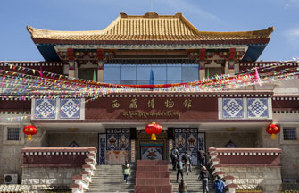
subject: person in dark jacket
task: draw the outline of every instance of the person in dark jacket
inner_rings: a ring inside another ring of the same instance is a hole
[[[176,169],[176,165],[177,161],[179,158],[179,150],[176,148],[172,148],[170,152],[171,152],[170,155],[171,160],[172,164],[172,167],[175,172]]]
[[[205,166],[203,166],[201,171],[200,173],[200,177],[203,182],[203,186],[202,184],[203,189],[203,193],[208,193],[209,191],[208,185],[209,177],[210,176],[208,171],[207,170]]]
[[[192,170],[192,159],[191,155],[189,155],[187,151],[186,151],[184,155],[182,156],[182,160],[185,165],[187,174],[188,175],[189,171],[191,174]]]
[[[202,150],[198,150],[198,160],[200,165],[205,165],[205,152]]]
[[[184,181],[183,179],[182,179],[179,185],[179,193],[187,193],[187,185]]]

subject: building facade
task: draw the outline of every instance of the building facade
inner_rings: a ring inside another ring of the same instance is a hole
[[[295,182],[299,180],[299,115],[299,81],[294,79],[281,81],[263,83],[263,85],[254,84],[238,87],[231,86],[215,91],[201,89],[191,92],[178,89],[161,90],[157,87],[151,86],[145,89],[108,93],[90,101],[90,97],[58,98],[37,97],[33,98],[9,97],[3,88],[0,103],[1,116],[0,149],[0,179],[2,183],[4,174],[17,173],[20,180],[22,160],[21,147],[98,147],[97,164],[121,164],[128,160],[133,163],[140,159],[169,160],[169,150],[173,147],[178,147],[181,153],[188,151],[192,154],[193,164],[198,165],[197,154],[198,149],[206,151],[211,147],[262,148],[282,148],[281,161],[281,180]],[[104,30],[94,31],[55,31],[27,27],[33,41],[44,58],[45,62],[0,62],[0,68],[5,71],[11,70],[10,65],[42,71],[44,75],[53,73],[79,79],[122,85],[168,85],[196,81],[212,80],[222,74],[236,74],[249,71],[254,68],[261,69],[272,65],[282,69],[298,67],[298,62],[256,62],[269,42],[273,28],[252,31],[232,32],[215,32],[199,31],[180,13],[173,15],[159,15],[153,11],[141,16],[134,16],[123,13]],[[162,125],[163,130],[153,142],[144,130],[145,124],[156,122]],[[33,123],[38,129],[38,134],[29,142],[22,132],[22,127]],[[273,141],[265,129],[272,122],[278,124],[282,130]],[[80,92],[73,95],[80,96]]]

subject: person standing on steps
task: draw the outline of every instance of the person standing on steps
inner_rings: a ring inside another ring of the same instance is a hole
[[[188,152],[185,153],[186,157],[186,166],[187,176],[189,171],[191,174],[192,170],[192,159],[191,155],[188,154]]]
[[[181,174],[181,178],[184,179],[183,174],[184,170],[183,172],[183,164],[181,160],[177,160],[177,170],[178,168],[177,175],[177,184],[179,181],[179,174]]]
[[[197,154],[198,152],[198,160],[200,165],[205,165],[205,152],[202,150],[198,150]]]
[[[207,170],[205,166],[203,166],[201,171],[200,174],[200,178],[202,179],[203,185],[202,184],[203,189],[203,193],[208,193],[209,191],[208,185],[209,177],[210,176],[208,171]]]
[[[213,188],[216,190],[215,193],[222,193],[225,191],[223,191],[225,187],[225,185],[223,181],[221,179],[219,175],[218,177],[217,175],[216,180],[213,184]]]
[[[187,193],[187,185],[184,181],[183,178],[179,184],[179,193]]]
[[[176,165],[177,161],[179,158],[179,150],[176,148],[172,148],[170,156],[172,164],[172,168],[175,172],[176,168]]]
[[[128,162],[127,164],[123,166],[123,169],[124,181],[126,181],[126,184],[128,184],[128,179],[130,175],[130,166]]]

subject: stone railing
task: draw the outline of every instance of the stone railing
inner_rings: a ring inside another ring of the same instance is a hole
[[[96,159],[96,153],[97,149],[94,147],[28,147],[22,149],[23,160],[22,171],[22,184],[30,186],[31,192],[37,192],[42,189],[46,189],[58,187],[63,187],[68,188],[75,179],[74,184],[71,185],[71,189],[74,185],[78,184],[84,188],[86,189],[88,188],[88,184],[91,180],[92,171],[95,169]],[[78,180],[81,175],[82,180]]]
[[[229,192],[278,192],[281,184],[280,165],[280,155],[283,150],[276,148],[218,148],[211,147],[209,150],[213,164],[214,169],[213,176],[218,175],[225,180],[229,190]]]
[[[74,183],[71,184],[70,187],[72,191],[72,193],[82,193],[89,188],[89,184],[90,184],[92,180],[92,176],[94,175],[94,170],[96,170],[96,151],[90,151],[88,155],[87,154],[88,158],[85,159],[85,164],[83,165],[82,166],[83,171],[78,175],[74,175],[72,179],[73,179]]]

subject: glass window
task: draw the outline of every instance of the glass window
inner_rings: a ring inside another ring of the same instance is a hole
[[[181,80],[169,80],[168,79],[167,84],[176,83],[181,83]]]
[[[149,85],[150,83],[150,81],[148,80],[137,80],[137,85]],[[156,84],[155,81],[154,83]]]
[[[131,65],[123,64],[125,65],[121,65],[121,80],[135,80],[136,83],[136,65]]]
[[[7,140],[15,140],[19,141],[20,139],[20,128],[7,128]]]
[[[198,73],[199,75],[198,69],[198,65],[196,64],[194,65],[183,65],[182,68],[182,82],[185,82],[194,81],[198,80]]]
[[[166,69],[166,65],[164,64],[153,64],[152,67],[152,69],[154,73],[154,79],[156,83],[156,80],[165,80],[165,82],[167,78]]]
[[[120,80],[107,80],[109,81],[104,81],[105,83],[116,84],[120,84]]]
[[[283,134],[284,140],[296,140],[296,128],[283,128]]]
[[[178,65],[174,64],[172,65],[168,65],[167,68],[167,79],[168,81],[177,80],[181,80],[181,64]]]
[[[150,84],[152,70],[154,74],[154,84],[178,83],[198,80],[198,64],[106,64],[104,70],[104,82],[108,83],[125,84],[131,84],[146,85]]]
[[[111,80],[116,81],[120,81],[120,65],[118,64],[105,64],[104,67],[104,82],[110,82]]]
[[[166,80],[156,80],[155,79],[154,84],[166,84],[167,83]]]
[[[135,80],[121,80],[120,83],[123,84],[132,85],[136,85],[137,83],[137,81]]]
[[[148,80],[146,81],[150,80],[151,66],[152,65],[144,65],[140,64],[142,65],[137,65],[137,80]]]

